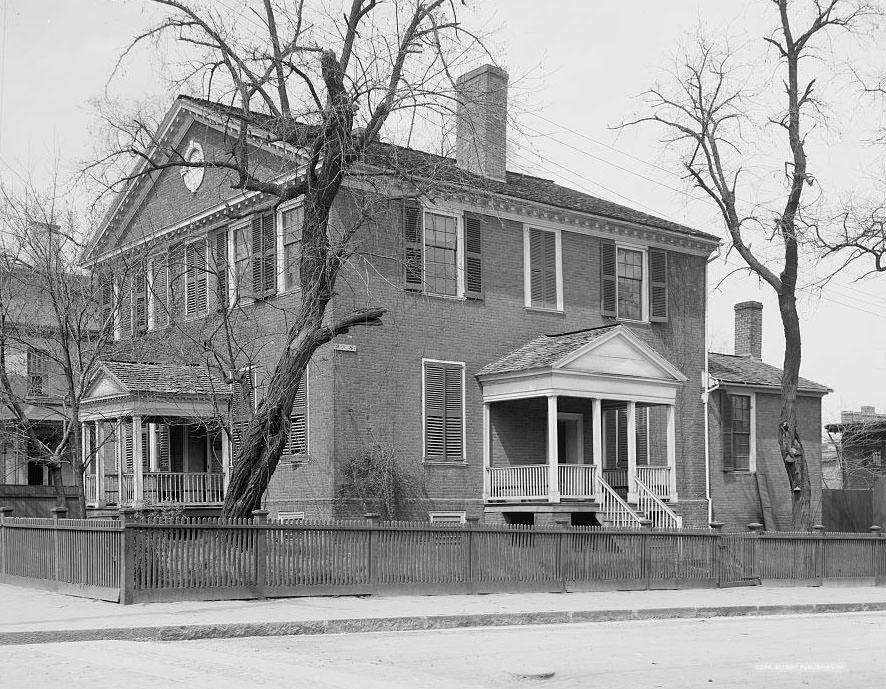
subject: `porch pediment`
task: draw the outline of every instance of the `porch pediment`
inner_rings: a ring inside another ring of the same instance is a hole
[[[681,371],[626,327],[617,325],[558,335],[550,335],[537,338],[481,369],[477,376],[483,389],[484,400],[511,399],[549,394],[645,401],[652,403],[673,403],[677,388],[688,379]]]

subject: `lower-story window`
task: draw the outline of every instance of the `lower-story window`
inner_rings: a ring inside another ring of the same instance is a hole
[[[302,377],[297,390],[291,413],[289,435],[283,453],[285,455],[303,455],[307,453],[308,449],[307,420],[307,371]]]
[[[423,363],[424,439],[424,456],[427,461],[448,462],[460,462],[465,460],[464,447],[464,364],[459,362],[449,362],[425,359]]]
[[[464,524],[466,521],[466,515],[465,511],[437,511],[433,512],[429,512],[429,521],[433,524]]]
[[[724,392],[721,398],[721,416],[724,471],[752,471],[752,426],[751,422],[752,410],[752,399],[750,395],[729,394]]]

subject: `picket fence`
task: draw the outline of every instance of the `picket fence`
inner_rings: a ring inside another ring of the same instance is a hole
[[[785,533],[694,531],[620,530],[579,527],[566,528],[461,526],[408,522],[270,522],[263,518],[244,520],[192,519],[173,522],[5,518],[0,515],[0,582],[31,586],[123,603],[377,593],[470,593],[682,588],[746,585],[769,581],[816,584],[838,577],[886,584],[886,539],[877,534]]]

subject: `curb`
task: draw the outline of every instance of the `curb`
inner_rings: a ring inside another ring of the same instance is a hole
[[[464,628],[682,619],[701,619],[729,617],[876,612],[886,612],[886,602],[861,602],[782,605],[751,605],[569,611],[559,611],[367,618],[350,618],[288,622],[227,623],[184,625],[0,632],[0,646],[109,640],[136,641],[172,641],[253,637],[288,636],[459,629]]]

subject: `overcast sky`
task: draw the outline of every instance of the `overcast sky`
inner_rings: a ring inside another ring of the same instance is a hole
[[[463,13],[464,22],[493,32],[492,51],[512,76],[513,115],[521,131],[512,136],[509,166],[723,236],[725,231],[713,207],[673,174],[673,158],[663,150],[654,131],[640,128],[621,134],[611,128],[643,109],[637,95],[653,83],[678,46],[701,22],[716,33],[737,35],[752,47],[772,21],[769,1],[677,0],[636,0],[626,3],[579,0],[487,0],[480,9]],[[142,1],[123,0],[0,0],[0,95],[0,173],[5,177],[25,171],[45,179],[58,161],[62,171],[72,171],[92,153],[95,121],[89,101],[101,97],[119,53],[153,16]],[[802,374],[835,389],[824,401],[825,422],[836,418],[840,411],[871,403],[886,412],[886,275],[855,282],[849,274],[831,283],[822,293],[806,288],[800,304],[804,340]],[[879,151],[866,144],[865,127],[878,119],[871,102],[851,100],[842,94],[853,115],[852,121],[817,138],[810,156],[810,169],[833,196],[854,189],[864,189],[878,168]],[[731,268],[721,258],[710,265],[710,342],[715,351],[732,352],[733,303],[750,299],[764,302],[764,361],[781,366],[784,341],[773,291],[745,274],[731,276],[714,289],[739,261],[733,256]],[[127,98],[164,95],[157,62],[143,55],[126,63],[120,77],[112,83],[112,95]],[[874,68],[881,56],[863,50],[855,55],[861,66]],[[236,12],[237,0],[216,0]]]

